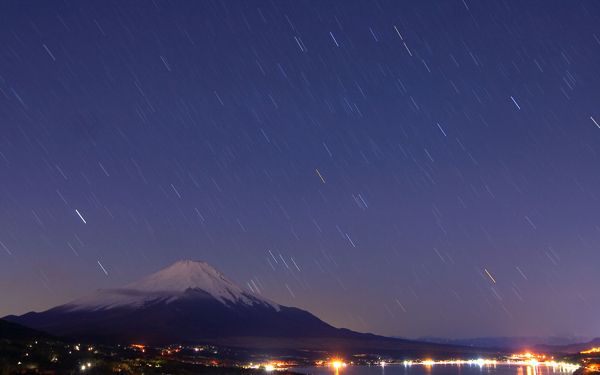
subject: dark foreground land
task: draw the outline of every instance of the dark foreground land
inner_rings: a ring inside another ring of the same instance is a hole
[[[210,346],[204,346],[193,348],[181,348],[177,347],[161,349],[129,346],[83,343],[73,342],[15,324],[0,320],[0,375],[18,374],[176,374],[237,375],[262,375],[266,373],[265,369],[245,368],[246,364],[235,357],[244,357],[243,353],[238,353]]]
[[[80,344],[71,344],[49,339],[30,342],[0,340],[0,375],[11,374],[140,374],[182,374],[229,375],[266,375],[266,370],[262,368],[245,368],[243,364],[234,360],[221,360],[213,357],[200,354],[191,356],[181,355],[173,355],[172,351],[145,348],[110,346],[95,346]],[[282,373],[291,375],[289,371]]]
[[[327,350],[302,350],[285,348],[273,349],[258,348],[244,349],[239,347],[204,345],[191,345],[185,346],[173,345],[161,348],[138,345],[121,345],[91,342],[78,342],[54,336],[0,319],[0,375],[11,374],[192,374],[219,375],[268,375],[265,365],[269,364],[288,368],[293,370],[280,370],[274,373],[280,375],[293,375],[294,366],[310,366],[321,361],[331,361],[336,358],[343,359],[356,365],[367,364],[377,364],[383,360],[391,362],[407,359],[418,360],[419,358],[404,351],[401,358],[398,352],[386,350],[355,352],[357,351],[339,346],[337,351]],[[585,370],[580,371],[582,375],[598,369],[596,355],[586,355],[576,354],[557,357],[566,362],[585,366]],[[453,355],[443,359],[452,359]]]

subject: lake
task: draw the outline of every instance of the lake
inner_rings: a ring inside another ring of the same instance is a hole
[[[572,367],[554,366],[549,366],[542,364],[535,366],[523,363],[506,363],[488,364],[480,365],[475,363],[471,364],[435,364],[431,365],[417,364],[406,365],[402,364],[388,364],[384,366],[375,365],[369,366],[348,366],[342,367],[338,370],[331,367],[309,367],[289,368],[293,372],[316,375],[572,375],[574,370]]]

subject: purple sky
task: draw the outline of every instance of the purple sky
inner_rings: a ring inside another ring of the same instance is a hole
[[[600,4],[594,1],[357,1],[81,1],[3,2],[0,10],[0,316],[45,310],[101,288],[123,286],[182,259],[204,260],[240,284],[277,303],[306,309],[332,325],[360,331],[414,338],[428,334],[452,338],[574,334],[600,337],[600,173],[600,88]]]

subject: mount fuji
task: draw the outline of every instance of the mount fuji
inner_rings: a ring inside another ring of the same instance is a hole
[[[260,297],[248,293],[235,283],[208,264],[204,262],[185,260],[176,263],[167,268],[122,288],[110,289],[101,289],[92,294],[62,306],[69,312],[88,310],[94,311],[121,308],[143,308],[161,302],[168,304],[187,297],[214,299],[229,307],[235,307],[235,305],[269,307],[279,311],[281,307],[277,304]]]
[[[20,316],[9,315],[3,319],[56,335],[80,338],[101,338],[113,341],[142,342],[196,342],[235,337],[267,337],[272,338],[295,337],[346,337],[351,331],[337,329],[327,324],[308,312],[295,308],[283,306],[246,291],[230,279],[205,262],[184,260],[124,287],[99,290],[84,297],[40,313],[30,312]]]
[[[398,339],[361,333],[331,326],[308,312],[297,308],[283,306],[245,290],[205,262],[184,260],[124,287],[99,290],[81,298],[40,313],[30,312],[20,316],[9,315],[3,319],[55,335],[85,340],[99,340],[119,343],[154,344],[199,343],[255,348],[322,349],[372,349],[410,353],[453,353],[484,353],[479,349]]]

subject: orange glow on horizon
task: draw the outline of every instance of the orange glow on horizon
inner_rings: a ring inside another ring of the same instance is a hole
[[[600,352],[600,348],[596,347],[597,348],[592,348],[586,351],[579,352],[582,354],[587,354]]]

